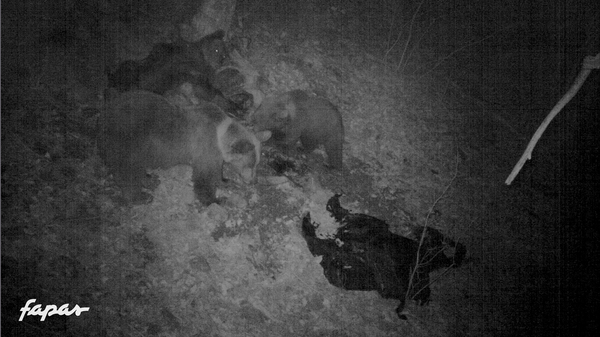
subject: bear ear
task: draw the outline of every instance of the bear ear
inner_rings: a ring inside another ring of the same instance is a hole
[[[272,135],[271,131],[266,130],[264,131],[263,131],[255,133],[256,138],[262,143],[268,140]]]

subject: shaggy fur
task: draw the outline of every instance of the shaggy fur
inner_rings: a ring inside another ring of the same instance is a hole
[[[228,54],[223,39],[224,31],[218,31],[192,43],[164,43],[155,45],[148,56],[140,62],[131,60],[122,62],[115,72],[109,75],[109,86],[123,92],[135,89],[141,89],[161,94],[176,87],[185,82],[192,82],[210,92],[211,83],[217,69],[222,66]]]
[[[122,95],[110,104],[106,111],[103,122],[103,133],[99,141],[101,155],[108,166],[114,170],[117,183],[123,187],[124,195],[130,202],[139,200],[146,168],[167,168],[181,164],[192,165],[195,191],[200,202],[207,204],[218,201],[215,196],[216,188],[222,179],[222,162],[229,162],[246,183],[253,182],[260,157],[260,140],[244,127],[225,115],[220,108],[210,103],[203,102],[199,105],[179,109],[162,96],[144,91],[132,91]],[[259,138],[264,141],[269,137],[271,133],[258,133]]]
[[[313,151],[318,145],[324,145],[328,158],[330,166],[338,169],[342,168],[342,157],[344,133],[344,129],[341,115],[336,107],[325,99],[309,96],[306,92],[299,90],[294,90],[278,96],[266,98],[252,117],[256,130],[270,130],[273,134],[273,140],[288,149],[295,146],[299,139],[305,151]]]

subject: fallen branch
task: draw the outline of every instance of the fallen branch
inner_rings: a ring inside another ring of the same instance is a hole
[[[522,156],[515,166],[505,182],[508,185],[510,185],[526,161],[531,159],[531,154],[535,146],[543,133],[549,124],[554,118],[563,108],[576,94],[579,90],[591,72],[592,69],[600,69],[600,53],[595,56],[587,56],[582,63],[582,68],[570,89],[565,94],[559,102],[553,108],[534,134]]]

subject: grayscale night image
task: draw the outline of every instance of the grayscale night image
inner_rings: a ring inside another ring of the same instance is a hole
[[[600,203],[600,1],[436,0],[7,0],[0,3],[1,21],[1,297],[1,336],[344,337],[385,336],[597,336],[599,328]]]

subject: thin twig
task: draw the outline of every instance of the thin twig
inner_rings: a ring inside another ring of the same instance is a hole
[[[423,38],[429,33],[430,29],[434,24],[437,20],[439,18],[436,18],[431,21],[429,25],[420,35],[419,39],[413,45],[413,46],[409,52],[407,60],[406,60],[402,66],[402,68],[400,71],[401,74],[403,74],[406,67],[411,56],[412,56],[419,46]]]
[[[422,77],[428,74],[439,66],[455,54],[473,45],[478,44],[488,39],[501,32],[505,31],[521,24],[522,23],[516,23],[518,24],[511,25],[492,33],[485,37],[476,41],[473,41],[453,51],[446,56],[444,57],[440,60],[432,67],[426,72],[419,77]],[[412,73],[416,73],[416,71]]]
[[[458,162],[459,164],[458,147],[457,149],[457,153],[455,157],[456,158],[454,175],[450,181],[440,195],[434,202],[428,212],[419,243],[417,250],[417,254],[416,258],[415,267],[412,271],[409,281],[408,287],[407,291],[405,295],[405,301],[409,301],[408,300],[410,296],[410,291],[413,286],[413,283],[415,276],[420,264],[420,251],[423,244],[430,218],[436,206],[448,191],[453,182],[457,178],[458,172]]]
[[[403,63],[404,58],[409,44],[412,37],[413,28],[416,17],[422,5],[425,1],[426,0],[422,0],[419,4],[413,15],[411,19],[411,23],[409,29],[409,34],[407,39],[405,43],[404,49],[401,55],[401,58],[396,68],[396,72]]]
[[[388,34],[386,41],[387,45],[387,50],[384,56],[384,60],[386,60],[387,56],[392,48],[393,48],[393,44],[392,46],[390,46],[390,42],[392,37],[392,33],[396,15],[395,16],[395,11],[396,10],[392,11],[391,20],[389,29]],[[399,5],[398,3],[398,5],[397,8]]]
[[[402,35],[402,28],[404,27],[400,27],[399,32],[395,40],[392,45],[388,48],[384,56],[384,61],[387,60],[389,54],[394,48],[399,41]],[[391,31],[390,32],[390,38],[391,36]],[[391,30],[391,28],[389,29]]]

